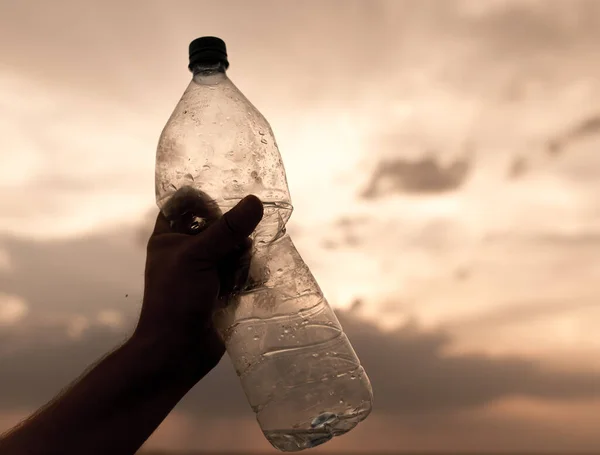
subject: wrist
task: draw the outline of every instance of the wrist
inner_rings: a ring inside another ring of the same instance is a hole
[[[218,352],[205,340],[199,341],[177,333],[157,333],[149,334],[136,330],[125,343],[126,347],[140,357],[151,363],[151,368],[158,374],[162,374],[191,381],[195,384],[211,370],[219,361],[224,352]]]

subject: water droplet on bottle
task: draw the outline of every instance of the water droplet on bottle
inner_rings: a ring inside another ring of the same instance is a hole
[[[205,165],[202,167],[202,171],[203,170],[205,171],[210,169],[210,165]]]
[[[284,329],[283,332],[285,334],[289,333],[289,330],[288,329]]]
[[[264,136],[265,135],[264,131],[260,130],[259,131],[259,135]]]
[[[344,402],[343,398],[342,400],[341,398],[339,401],[340,404],[343,404]]]
[[[252,329],[252,326],[248,326],[247,329],[249,331],[253,330]]]
[[[185,173],[184,178],[189,180],[194,181],[194,177],[189,173],[187,174],[186,175]]]
[[[350,377],[351,380],[355,380],[356,379],[356,375],[352,374]]]
[[[312,356],[316,358],[317,357],[320,355],[317,353],[313,353]]]
[[[259,336],[257,335],[256,335],[253,337],[254,341],[258,341],[259,340]]]
[[[261,143],[266,144],[268,144],[268,141],[264,138],[262,138],[261,141]]]

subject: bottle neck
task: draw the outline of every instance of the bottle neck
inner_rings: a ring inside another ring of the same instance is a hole
[[[205,62],[199,62],[195,64],[190,68],[195,77],[198,74],[202,74],[225,73],[227,70],[227,66],[224,62],[218,61],[214,61],[210,62],[209,61]]]
[[[226,71],[227,67],[225,63],[221,61],[203,61],[193,65],[191,69],[195,81],[201,83],[216,83],[226,78]]]

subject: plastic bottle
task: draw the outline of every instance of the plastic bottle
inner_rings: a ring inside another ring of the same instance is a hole
[[[350,430],[371,413],[372,391],[369,380],[340,324],[311,273],[284,228],[293,211],[283,164],[270,124],[225,75],[229,65],[224,41],[214,37],[202,37],[190,43],[190,68],[193,78],[163,130],[157,151],[156,174],[157,205],[166,213],[175,193],[188,190],[199,191],[211,198],[223,214],[249,193],[258,196],[264,203],[264,218],[254,232],[250,280],[226,307],[215,314],[215,321],[251,406],[266,437],[274,447],[283,451],[295,451],[316,446]]]

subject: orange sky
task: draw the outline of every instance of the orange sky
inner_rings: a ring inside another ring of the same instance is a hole
[[[0,1],[0,299],[0,384],[0,424],[5,428],[29,410],[43,403],[128,331],[139,307],[145,237],[154,218],[154,154],[159,133],[189,80],[186,64],[188,41],[200,35],[218,35],[228,42],[231,78],[271,122],[285,162],[295,211],[288,230],[333,306],[344,311],[360,298],[363,304],[341,318],[374,384],[376,407],[372,418],[350,434],[326,445],[323,450],[447,449],[452,450],[600,450],[600,440],[594,425],[600,402],[600,342],[595,330],[600,322],[600,155],[598,151],[600,80],[596,53],[600,21],[600,5],[593,0],[537,0],[241,1],[157,1],[133,2],[60,0],[31,6],[24,2]],[[178,409],[148,445],[162,448],[267,449],[226,360]],[[52,346],[62,371],[40,384],[48,365],[40,346]],[[211,398],[214,388],[238,391],[222,409]],[[209,426],[203,403],[218,414]],[[236,443],[226,436],[244,428]]]

